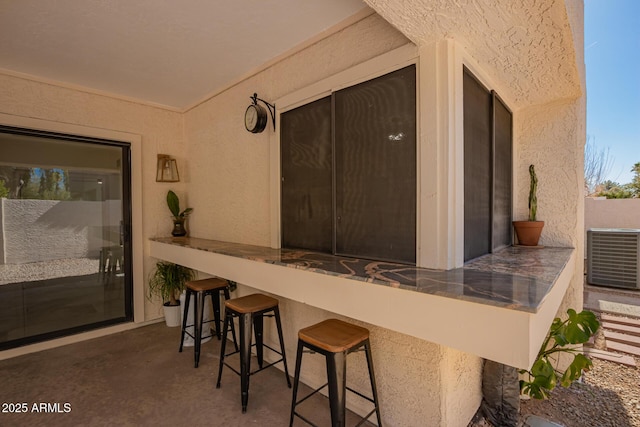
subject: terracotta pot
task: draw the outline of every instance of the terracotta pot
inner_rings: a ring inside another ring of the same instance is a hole
[[[519,244],[525,246],[538,246],[539,239],[544,225],[544,221],[513,221],[513,224]]]

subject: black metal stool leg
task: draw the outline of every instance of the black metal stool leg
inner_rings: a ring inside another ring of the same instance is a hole
[[[241,392],[242,412],[246,413],[248,401],[249,382],[250,372],[251,350],[252,322],[252,316],[250,313],[240,314],[240,349],[241,381]]]
[[[191,293],[188,289],[186,292],[185,305],[183,308],[183,319],[182,323],[181,340],[179,350],[179,352],[182,352],[183,348],[184,339],[187,325],[188,313],[189,304],[190,300]]]
[[[365,347],[365,352],[367,360],[368,368],[372,390],[372,394],[378,423],[378,427],[382,427],[379,403],[373,365],[373,361],[371,352],[371,348],[369,340],[366,340],[364,345]]]
[[[232,318],[231,324],[231,328],[233,340],[236,352],[237,351],[239,351],[237,337],[236,338],[235,326]],[[225,300],[229,300],[230,298],[230,294],[229,289],[228,287],[224,289]],[[225,338],[226,340],[226,336],[225,334]]]
[[[221,323],[220,308],[220,294],[219,290],[216,290],[211,293],[212,304],[214,317],[215,327],[216,328],[215,332],[218,340],[221,340],[221,331],[220,327]]]
[[[222,339],[220,355],[219,368],[217,381],[216,388],[220,388],[221,382],[221,377],[223,369],[224,363],[225,354],[227,337],[228,327],[228,322],[231,322],[233,325],[233,318],[231,314],[227,312],[225,315],[225,320],[222,333],[223,339]]]
[[[239,336],[237,342],[234,335],[234,342],[239,349],[228,355],[239,353],[240,365],[239,371],[227,364],[229,368],[241,377],[241,396],[242,412],[246,414],[249,397],[250,380],[252,375],[281,362],[285,362],[285,373],[289,387],[291,387],[284,351],[284,342],[282,334],[282,327],[277,308],[278,300],[262,294],[254,294],[234,299],[228,299],[225,303],[225,319],[222,348],[218,376],[217,388],[220,386],[220,380],[224,364],[224,356],[229,327],[234,333],[234,318],[238,316],[239,324]],[[278,332],[281,347],[279,351],[264,342],[264,314],[273,312],[277,320]],[[264,347],[283,357],[272,363],[264,364]],[[251,372],[252,343],[255,334],[255,345],[259,367]],[[225,289],[225,298],[229,296],[229,291]]]
[[[256,355],[258,363],[259,368],[263,368],[264,354],[264,336],[263,338],[264,327],[263,314],[254,314],[253,317],[253,321],[255,340]]]
[[[328,383],[332,427],[344,427],[346,414],[346,402],[345,398],[346,390],[346,352],[341,352],[337,353],[331,353],[326,356],[326,364]]]
[[[285,374],[287,382],[289,388],[291,388],[291,384],[289,376],[287,363],[286,358],[282,328],[281,320],[280,318],[279,307],[276,306],[274,310],[276,323],[279,339],[280,346],[283,360]]]
[[[196,293],[196,298],[194,302],[195,309],[194,324],[194,350],[195,368],[197,368],[199,364],[200,351],[201,347],[201,339],[203,322],[204,306],[204,301],[205,297],[204,292],[200,291]]]
[[[293,393],[291,409],[289,427],[293,427],[293,423],[297,399],[297,393],[299,382],[301,367],[302,358],[303,352],[303,345],[302,341],[298,340],[297,352],[295,369],[293,389]]]

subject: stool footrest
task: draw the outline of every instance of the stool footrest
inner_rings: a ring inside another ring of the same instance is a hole
[[[368,421],[369,417],[375,413],[377,408],[375,408],[369,412],[366,416],[362,417],[362,418],[359,423],[354,426],[354,427],[358,427]]]
[[[327,387],[328,383],[325,383],[325,384],[316,389],[306,396],[300,400],[295,402],[296,407],[299,403],[300,404],[312,396],[317,393],[324,388]]]
[[[309,394],[300,400],[296,401],[295,404],[296,407],[329,385],[326,382],[325,384],[314,390]],[[358,427],[367,422],[370,417],[376,412],[377,407],[374,407],[366,416],[362,417],[359,423],[353,427]],[[293,416],[296,416],[308,424],[314,427],[318,427],[318,426],[294,410],[293,412]],[[372,399],[349,387],[345,388],[350,391],[367,400],[375,405],[375,401]]]
[[[282,357],[276,361],[273,362],[263,366],[263,367],[253,371],[249,373],[250,376],[255,374],[274,365],[283,361]],[[235,373],[238,375],[242,374],[233,367],[226,362],[223,362],[224,366],[228,367],[230,369]]]
[[[310,425],[313,427],[319,427],[305,417],[298,413],[294,411],[293,416],[296,416],[309,425]]]
[[[210,329],[210,333],[209,335],[201,336],[201,339],[204,339],[216,336],[213,332],[216,332],[212,330],[214,329]],[[195,340],[195,336],[191,333],[190,332],[185,330],[185,335],[187,335],[193,339]]]
[[[262,367],[249,373],[250,376],[255,374],[276,364],[284,361],[284,357],[281,358]],[[242,374],[239,372],[225,361],[222,363],[238,375]],[[283,354],[266,344],[262,345],[275,353],[281,356]],[[226,358],[230,356],[234,355],[240,352],[240,350],[237,350],[230,353],[225,354],[224,357]],[[255,347],[257,345],[252,343],[251,347]]]
[[[375,404],[375,401],[371,398],[349,387],[346,387],[346,389],[359,396],[364,399],[368,400],[370,402]]]
[[[212,323],[215,322],[215,319],[211,319],[202,322],[203,325],[208,323]],[[184,329],[191,327],[195,327],[195,324],[188,324],[184,326],[186,328]]]
[[[316,389],[306,396],[300,400],[295,402],[296,406],[309,398],[313,395],[317,393],[324,388],[328,386],[328,383],[325,383],[325,384]],[[347,386],[346,389],[351,392],[370,402],[375,404],[375,401],[371,398]],[[375,412],[375,407],[373,411],[372,413]]]
[[[271,347],[267,344],[264,344],[263,342],[263,347],[265,347],[277,354],[281,356],[282,356],[282,352],[279,351]],[[224,354],[224,356],[225,358],[229,356],[231,356],[240,352],[239,348],[238,350],[232,351],[234,352]],[[256,345],[254,342],[252,345],[251,343],[251,348],[256,347]]]

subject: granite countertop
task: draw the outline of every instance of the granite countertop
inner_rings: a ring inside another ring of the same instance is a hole
[[[240,258],[356,280],[408,290],[527,312],[535,313],[569,260],[575,249],[546,247],[542,248],[508,247],[491,254],[480,257],[467,263],[461,268],[450,270],[433,270],[404,264],[337,256],[305,250],[277,249],[259,246],[217,241],[191,237],[175,238],[152,238],[153,241]]]

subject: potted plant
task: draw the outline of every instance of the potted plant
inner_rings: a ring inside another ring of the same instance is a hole
[[[530,369],[519,369],[488,360],[485,363],[483,373],[483,399],[481,405],[481,414],[494,425],[509,427],[518,425],[518,415],[520,407],[520,396],[527,396],[539,399],[546,399],[557,384],[567,387],[582,376],[583,371],[588,371],[592,365],[592,361],[581,352],[581,348],[597,331],[600,325],[594,313],[586,310],[579,313],[572,309],[567,310],[568,318],[564,321],[559,318],[555,318]],[[564,371],[558,368],[559,364],[568,362],[560,359],[562,354],[574,357]]]
[[[583,371],[588,371],[592,365],[592,361],[581,352],[582,344],[586,343],[599,329],[600,324],[593,312],[587,310],[577,313],[572,309],[567,310],[568,318],[563,321],[559,318],[555,318],[535,360],[530,370],[520,370],[519,373],[525,377],[519,381],[521,393],[537,399],[546,399],[557,384],[568,387],[576,380],[582,376]],[[573,356],[573,360],[563,372],[557,369],[560,354],[567,354]]]
[[[196,275],[194,270],[184,266],[168,262],[161,261],[156,264],[156,268],[149,277],[149,298],[155,295],[162,297],[166,324],[170,327],[180,326],[180,308],[179,295],[184,288],[186,282],[194,279]]]
[[[173,216],[174,227],[171,234],[176,237],[182,236],[186,236],[187,232],[185,225],[185,222],[189,214],[192,212],[193,208],[187,208],[180,212],[180,205],[178,196],[170,189],[167,194],[167,203],[170,210]]]
[[[538,246],[539,239],[544,225],[544,221],[537,221],[537,186],[538,182],[534,167],[534,164],[529,166],[530,181],[529,202],[528,201],[529,212],[528,221],[513,221],[513,224],[519,244],[525,246]]]

